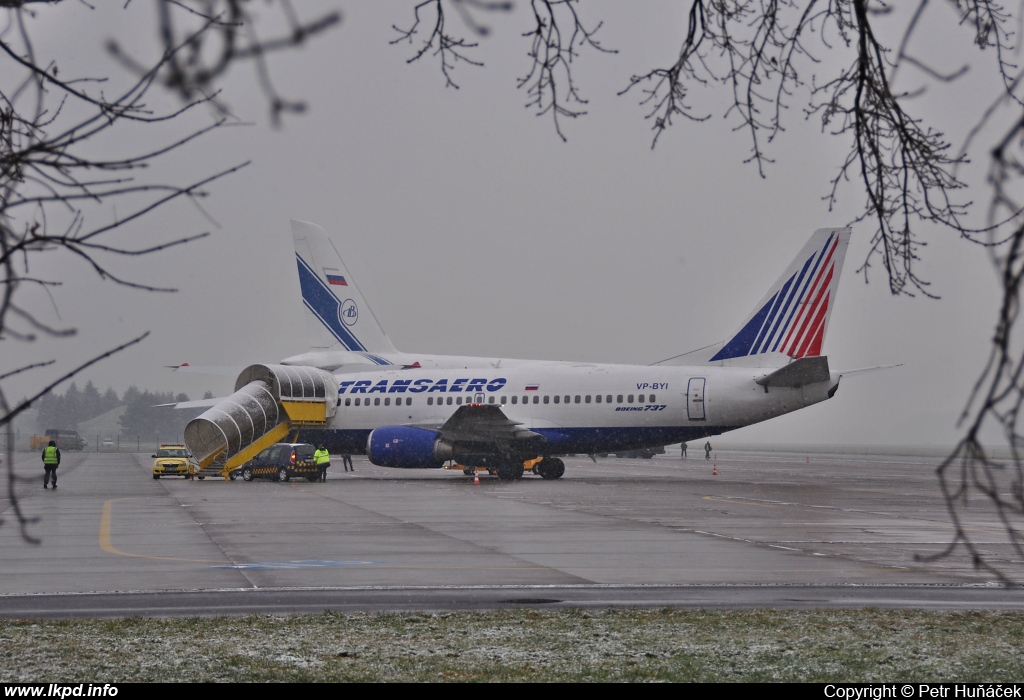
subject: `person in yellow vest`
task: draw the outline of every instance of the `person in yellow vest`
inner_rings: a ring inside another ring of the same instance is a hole
[[[325,448],[323,444],[319,444],[317,449],[314,453],[314,463],[320,470],[320,481],[325,483],[326,479],[327,468],[330,466],[330,458],[329,453]]]
[[[48,485],[52,478],[53,489],[57,489],[57,469],[60,463],[61,455],[55,441],[51,439],[46,447],[44,447],[42,454],[42,459],[45,471],[44,476],[44,489],[48,488]]]

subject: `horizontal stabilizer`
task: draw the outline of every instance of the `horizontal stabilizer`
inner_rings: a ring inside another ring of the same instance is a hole
[[[850,370],[836,371],[842,377],[849,377],[868,373],[876,371],[897,368],[903,366],[902,363],[897,364],[869,367]]]
[[[757,384],[766,387],[800,387],[805,385],[830,380],[830,373],[827,356],[813,356],[799,359],[767,375],[755,380]]]

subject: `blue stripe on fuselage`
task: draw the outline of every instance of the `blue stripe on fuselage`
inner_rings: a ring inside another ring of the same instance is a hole
[[[672,427],[558,428],[554,429],[536,428],[532,430],[544,436],[548,441],[542,444],[532,443],[531,448],[519,455],[524,457],[615,452],[670,444],[701,439],[732,430],[739,426],[676,426]],[[324,445],[332,455],[343,454],[364,454],[371,429],[344,429],[340,430],[302,429],[294,439],[298,441]],[[482,448],[481,454],[494,454],[500,445],[494,445],[490,451]],[[507,448],[507,443],[501,443],[500,448]],[[471,459],[466,466],[474,466]]]

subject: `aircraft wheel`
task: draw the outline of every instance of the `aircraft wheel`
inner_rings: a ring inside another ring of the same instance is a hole
[[[241,473],[244,481],[251,482],[253,479],[253,473],[251,468],[244,468]]]
[[[521,479],[524,474],[524,468],[522,462],[514,462],[512,463],[503,464],[496,468],[496,473],[499,479],[503,481],[511,481]]]
[[[539,473],[542,478],[552,480],[561,478],[564,474],[565,469],[564,462],[557,458],[546,458],[537,466],[542,468]]]
[[[288,472],[286,468],[280,468],[278,474],[278,481],[283,483],[289,481],[289,477]]]

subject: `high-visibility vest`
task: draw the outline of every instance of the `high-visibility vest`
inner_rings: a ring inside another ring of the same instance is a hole
[[[314,452],[314,461],[315,465],[320,466],[324,464],[328,464],[330,459],[328,450],[319,450],[319,449]]]
[[[43,460],[44,465],[56,465],[60,463],[57,457],[57,447],[53,446],[44,447]]]

